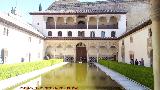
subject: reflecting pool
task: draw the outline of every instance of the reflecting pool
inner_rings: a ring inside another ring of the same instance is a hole
[[[28,87],[28,90],[34,89],[41,90],[123,90],[123,88],[108,76],[98,68],[92,63],[69,63],[61,67],[44,74],[34,80],[31,81],[27,83],[16,88],[17,90],[17,88],[21,89],[21,90],[25,88],[27,90],[26,87]]]

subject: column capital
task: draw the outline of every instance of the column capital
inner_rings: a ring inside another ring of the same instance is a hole
[[[159,22],[160,18],[160,1],[158,0],[151,0],[151,18],[152,20],[156,20],[157,21],[158,20]]]

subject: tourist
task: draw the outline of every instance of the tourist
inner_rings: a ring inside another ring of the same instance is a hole
[[[135,65],[138,65],[138,60],[136,59],[135,61]]]
[[[142,57],[141,60],[141,66],[144,66],[144,61]]]
[[[134,59],[131,59],[130,62],[132,64],[134,64]]]

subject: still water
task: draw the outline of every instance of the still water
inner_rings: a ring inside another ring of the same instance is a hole
[[[47,73],[42,75],[37,79],[30,81],[32,89],[46,90],[122,90],[124,89],[113,80],[98,68],[92,63],[69,63],[61,67],[51,71]],[[26,86],[23,85],[17,88],[22,88]],[[30,90],[32,90],[31,89],[27,89]]]

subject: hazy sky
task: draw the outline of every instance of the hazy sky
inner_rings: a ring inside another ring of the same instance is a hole
[[[43,10],[47,9],[48,6],[52,4],[55,0],[1,0],[0,11],[1,12],[10,12],[10,11],[12,7],[16,7],[17,9],[17,10],[25,20],[31,23],[32,22],[31,15],[30,17],[29,12],[36,11],[38,11],[38,8],[40,3],[42,4],[42,8]],[[98,1],[96,0],[87,0],[87,1],[91,2],[92,1]],[[86,1],[86,0],[79,0],[83,2]]]

